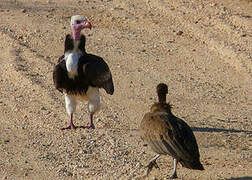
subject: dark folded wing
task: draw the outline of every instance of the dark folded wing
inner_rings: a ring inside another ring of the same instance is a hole
[[[173,126],[175,130],[176,128],[176,135],[175,139],[177,143],[179,143],[182,147],[183,145],[183,151],[189,153],[191,157],[198,158],[199,158],[199,152],[198,147],[195,136],[194,135],[189,125],[188,125],[182,120],[174,116],[173,116],[175,124],[174,122]]]
[[[68,78],[67,75],[66,71],[65,62],[63,58],[59,58],[59,63],[56,65],[55,66],[53,72],[53,79],[54,85],[58,91],[63,92],[63,88],[65,88],[65,85]]]
[[[84,54],[84,55],[80,57],[79,64],[80,62],[79,67],[82,67],[84,76],[86,77],[89,82],[91,86],[102,88],[104,88],[107,93],[112,95],[114,92],[114,87],[111,73],[108,65],[107,64],[101,57],[90,54]]]
[[[202,164],[200,162],[200,156],[198,147],[196,139],[190,127],[182,120],[174,116],[173,115],[174,121],[169,121],[172,122],[177,122],[172,125],[176,131],[174,141],[178,148],[178,152],[182,153],[184,155],[182,156],[181,157],[180,162],[183,166],[191,169],[204,170],[204,168]]]
[[[144,117],[140,127],[141,134],[143,139],[147,142],[156,153],[163,154],[169,154],[175,158],[180,159],[190,160],[195,158],[198,159],[199,155],[198,147],[194,136],[189,126],[181,120],[177,120],[176,117],[170,115],[166,113],[147,113]]]
[[[63,55],[59,57],[58,62],[59,63],[64,60],[64,57],[66,56]]]

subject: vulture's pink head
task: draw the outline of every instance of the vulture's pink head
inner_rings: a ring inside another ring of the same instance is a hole
[[[83,28],[87,28],[91,29],[92,27],[91,23],[89,21],[86,17],[79,15],[75,15],[71,17],[71,26],[73,35],[73,39],[75,40],[79,40],[80,38],[80,34],[81,30],[85,29]]]

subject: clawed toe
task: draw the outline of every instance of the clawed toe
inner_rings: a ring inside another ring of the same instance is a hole
[[[147,169],[148,168],[152,169],[154,167],[158,169],[160,169],[157,163],[155,162],[157,161],[152,161],[147,165]]]
[[[173,174],[169,177],[172,179],[174,179],[178,178],[177,174]]]
[[[153,168],[154,167],[158,169],[160,169],[156,162],[157,161],[152,161],[146,166],[147,168],[146,175],[147,177]]]
[[[87,126],[82,126],[82,128],[89,129],[95,129],[95,128],[94,124],[90,124]]]
[[[90,124],[92,125],[84,126],[79,126],[69,125],[69,126],[65,128],[61,128],[61,130],[73,130],[71,129],[75,130],[79,128],[86,129],[95,129],[95,128],[94,124]]]
[[[78,127],[74,126],[69,125],[69,126],[65,128],[61,128],[61,130],[69,130],[74,129],[74,130]]]

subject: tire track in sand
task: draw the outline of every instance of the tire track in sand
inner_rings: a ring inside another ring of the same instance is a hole
[[[221,37],[232,34],[232,35],[241,36],[236,32],[240,32],[236,16],[226,16],[229,18],[214,18],[215,28],[220,29],[221,27],[221,31],[215,30],[217,31],[208,31],[208,28],[204,27],[205,26],[200,26],[182,13],[188,14],[186,13],[193,12],[193,17],[198,17],[197,12],[190,8],[192,7],[181,8],[183,5],[182,3],[177,1],[173,1],[173,7],[169,4],[159,0],[157,1],[149,1],[149,5],[153,11],[157,10],[161,13],[166,15],[166,17],[170,17],[175,18],[178,24],[183,27],[188,34],[193,37],[200,40],[202,43],[206,44],[211,51],[219,55],[220,58],[233,67],[239,72],[242,72],[246,74],[245,79],[247,74],[251,79],[252,75],[252,67],[251,60],[252,57],[245,53],[241,51],[237,53],[235,49],[230,45],[237,44],[242,48],[239,49],[246,49],[247,47],[243,44],[230,40],[231,38],[226,39],[226,42],[222,40],[218,40],[217,38],[214,38],[218,36]],[[239,20],[243,20],[245,23],[239,22],[239,24],[245,25],[247,30],[252,26],[252,22],[247,21],[246,18],[239,18]],[[180,7],[180,9],[183,9],[183,12],[181,12],[174,10],[174,7]],[[208,5],[207,8],[215,8]],[[250,46],[247,44],[248,48]]]

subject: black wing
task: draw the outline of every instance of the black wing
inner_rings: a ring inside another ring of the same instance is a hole
[[[63,59],[54,67],[53,74],[53,78],[54,84],[57,90],[58,90],[61,92],[65,91],[63,92],[74,94],[78,94],[80,95],[84,93],[88,90],[88,86],[90,85],[87,80],[87,79],[83,73],[83,71],[78,71],[79,75],[73,79],[72,79],[68,77],[68,73],[66,68],[66,64],[64,59]]]
[[[59,57],[58,62],[59,63],[61,63],[61,61],[64,61],[64,55],[63,55]]]
[[[67,72],[65,64],[64,57],[61,56],[58,61],[60,62],[54,67],[53,74],[53,79],[54,85],[58,91],[63,92],[63,90],[66,86],[67,81],[68,79],[67,75],[66,71]]]
[[[104,88],[107,93],[111,95],[114,93],[114,87],[111,73],[109,67],[105,61],[100,57],[95,55],[89,54],[85,54],[81,56],[79,60],[79,67],[81,67],[83,71],[83,74],[87,80],[88,80],[90,85],[95,87]]]

